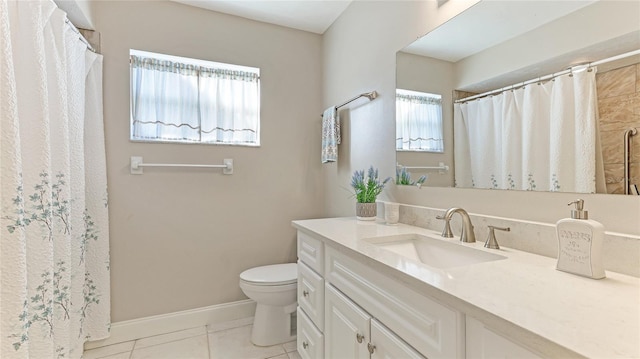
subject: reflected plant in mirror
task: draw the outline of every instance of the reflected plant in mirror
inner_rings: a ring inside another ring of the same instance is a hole
[[[401,185],[416,186],[421,187],[427,179],[427,175],[423,175],[419,177],[417,181],[413,181],[411,178],[411,173],[403,166],[397,166],[396,169],[396,185]]]
[[[453,163],[454,171],[429,179],[428,186],[448,186],[510,190],[622,194],[635,192],[630,190],[640,183],[640,136],[625,135],[640,127],[640,119],[634,109],[640,104],[640,40],[640,1],[481,1],[397,53],[396,86],[399,94],[406,89],[418,93],[441,93],[442,152],[410,152],[398,143],[405,141],[404,129],[406,121],[399,96],[396,101],[397,109],[396,162],[408,167],[429,166],[439,162]]]

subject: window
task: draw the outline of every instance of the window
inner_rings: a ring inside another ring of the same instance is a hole
[[[260,78],[259,69],[133,50],[130,50],[130,100],[131,140],[138,141],[196,143],[256,146],[260,146]]]
[[[408,151],[443,152],[442,96],[440,95],[406,90],[396,89],[396,149],[399,151]]]

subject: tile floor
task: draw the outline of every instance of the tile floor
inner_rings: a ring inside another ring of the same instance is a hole
[[[295,341],[283,344],[266,347],[260,347],[253,345],[250,341],[250,337],[252,318],[194,328],[180,331],[92,349],[84,352],[83,359],[164,359],[283,359],[299,359]]]

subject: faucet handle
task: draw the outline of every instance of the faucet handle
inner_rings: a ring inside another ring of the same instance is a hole
[[[498,227],[490,225],[488,226],[489,230],[489,234],[487,239],[484,245],[484,247],[494,249],[500,249],[500,248],[495,235],[495,230],[508,231],[510,231],[510,227]]]
[[[446,216],[444,215],[438,215],[434,218],[445,221],[445,223],[441,236],[445,238],[451,238],[454,236],[453,235],[450,224],[450,219],[446,218]]]

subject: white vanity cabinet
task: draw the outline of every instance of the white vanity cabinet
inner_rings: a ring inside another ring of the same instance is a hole
[[[305,312],[298,306],[297,313],[297,350],[302,359],[320,359],[324,358],[324,336],[307,316]]]
[[[324,297],[325,299],[323,274],[324,262],[324,246],[323,242],[302,232],[298,232],[297,246],[298,250],[298,271],[297,294],[298,307],[297,312],[297,349],[300,356],[304,359],[324,359]]]
[[[392,226],[377,222],[364,222],[351,218],[326,218],[294,221],[293,225],[298,231],[299,284],[298,349],[302,358],[354,358],[367,357],[370,343],[374,353],[369,358],[403,358],[424,357],[432,359],[547,358],[585,357],[589,358],[640,357],[637,340],[640,336],[640,324],[636,321],[628,321],[629,315],[638,309],[637,293],[640,289],[640,279],[609,271],[605,280],[593,281],[555,270],[556,259],[507,248],[499,250],[501,259],[440,267],[425,253],[434,247],[419,248],[416,239],[424,237],[447,244],[451,249],[435,254],[438,260],[455,258],[463,252],[494,254],[498,252],[482,247],[482,243],[459,243],[454,239],[441,239],[436,231],[404,224]],[[603,289],[610,295],[601,296]]]
[[[371,323],[371,335],[373,346],[372,358],[399,359],[397,358],[412,359],[424,359],[425,357],[421,355],[392,332],[376,320],[374,318]]]
[[[393,277],[391,272],[382,272],[361,256],[353,255],[337,246],[325,243],[320,239],[299,230],[298,235],[298,300],[297,323],[297,348],[301,358],[312,359],[419,358],[460,358],[477,359],[502,358],[534,359],[539,357],[523,347],[487,328],[483,323],[463,313],[420,293]]]
[[[317,273],[310,269],[304,262],[300,261],[298,263],[298,284],[297,288],[298,294],[298,305],[321,332],[324,328],[324,279]]]
[[[326,289],[325,311],[326,315],[325,326],[325,353],[327,358],[363,359],[376,358],[405,358],[418,359],[425,358],[412,348],[396,335],[332,286],[327,284]]]
[[[324,276],[326,285],[325,292],[329,286],[334,287],[374,318],[422,355],[431,359],[446,358],[464,358],[464,315],[430,298],[416,292],[409,287],[340,251],[330,246],[325,246],[325,271]],[[324,321],[329,320],[327,314]]]
[[[325,333],[325,353],[328,358],[336,358],[365,359],[371,357],[366,345],[370,342],[370,328],[371,316],[337,290],[330,285],[327,285],[325,291],[326,298],[325,303],[326,322]]]
[[[301,358],[382,358],[386,357],[431,358],[464,358],[464,316],[457,312],[418,293],[356,260],[304,232],[298,231],[298,284],[297,347]]]
[[[511,358],[526,359],[540,359],[540,357],[521,346],[487,328],[483,323],[467,315],[466,320],[466,359],[473,359]]]

